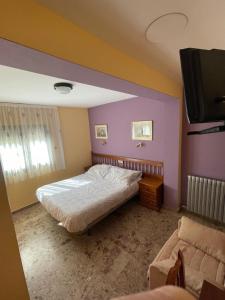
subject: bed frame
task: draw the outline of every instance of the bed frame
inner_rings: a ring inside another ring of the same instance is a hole
[[[137,170],[143,172],[143,176],[151,176],[156,177],[160,179],[163,179],[163,162],[158,161],[146,160],[117,156],[105,154],[101,154],[92,152],[92,164],[109,164],[115,166],[121,167],[127,169]]]
[[[143,176],[150,176],[163,180],[163,162],[149,160],[145,160],[125,157],[105,154],[101,154],[92,152],[92,165],[99,164],[108,164],[128,169],[136,170],[141,171],[143,172]],[[121,206],[121,202],[120,204],[112,209],[102,216],[97,219],[87,226],[87,227],[84,231],[76,233],[71,234],[75,236],[80,235],[86,233],[90,234],[90,228],[110,214]],[[130,197],[132,198],[135,196],[133,195]],[[124,203],[129,200],[128,198]]]

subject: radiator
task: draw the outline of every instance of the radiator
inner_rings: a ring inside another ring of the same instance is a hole
[[[187,204],[187,209],[190,211],[203,216],[225,223],[225,182],[218,180],[205,178],[194,176],[189,175],[188,178]]]

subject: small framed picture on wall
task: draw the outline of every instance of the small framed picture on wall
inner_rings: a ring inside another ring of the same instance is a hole
[[[103,125],[95,125],[95,135],[96,139],[108,139],[108,134],[107,125],[105,124],[101,124]]]
[[[135,140],[139,140],[152,141],[153,139],[153,121],[136,121],[132,122],[132,139]]]

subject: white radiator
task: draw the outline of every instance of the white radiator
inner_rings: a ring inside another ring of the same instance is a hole
[[[225,182],[218,180],[199,177],[189,175],[188,178],[187,206],[188,210],[197,214],[225,223]]]

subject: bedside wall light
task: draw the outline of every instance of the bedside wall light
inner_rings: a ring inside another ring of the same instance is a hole
[[[144,143],[141,142],[136,145],[137,148],[141,148],[144,147]]]

